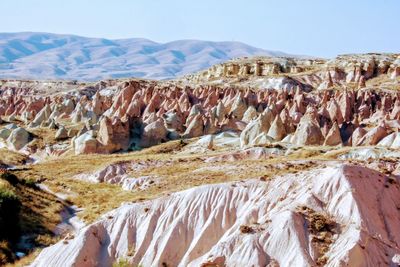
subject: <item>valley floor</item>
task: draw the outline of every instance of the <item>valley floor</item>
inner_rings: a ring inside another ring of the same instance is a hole
[[[21,180],[32,179],[45,185],[58,195],[64,196],[65,205],[76,205],[81,210],[76,214],[88,225],[104,217],[106,213],[130,203],[147,203],[152,200],[167,197],[176,192],[211,184],[231,184],[240,187],[248,181],[274,182],[280,177],[290,175],[301,176],[305,172],[348,164],[368,167],[370,172],[374,173],[373,169],[383,174],[384,179],[392,182],[394,187],[399,187],[398,179],[396,175],[398,162],[388,158],[373,160],[371,156],[376,148],[370,148],[370,155],[356,157],[352,159],[346,158],[353,152],[357,152],[359,148],[338,147],[334,148],[314,147],[310,146],[294,150],[290,150],[279,145],[271,145],[255,147],[244,150],[215,145],[213,148],[206,147],[204,141],[205,137],[184,141],[172,141],[140,151],[120,154],[104,155],[73,155],[51,159],[29,165],[19,165],[18,161],[19,157],[15,155],[15,167],[11,172]],[[141,177],[150,177],[151,183],[135,185],[128,190],[124,189],[121,181],[107,180],[107,177],[119,177],[137,179]],[[68,240],[76,234],[65,232],[60,236],[46,235],[50,243],[54,242],[60,239]],[[47,215],[60,222],[60,208],[52,210],[44,206]],[[55,231],[57,223],[50,224],[47,218],[46,229]],[[33,256],[24,258],[17,266],[33,259]],[[39,188],[34,191],[43,195],[48,194]],[[276,197],[278,202],[283,201],[286,196]],[[113,261],[118,261],[120,257],[115,255]],[[29,203],[26,199],[21,201]],[[31,255],[37,255],[36,251]]]

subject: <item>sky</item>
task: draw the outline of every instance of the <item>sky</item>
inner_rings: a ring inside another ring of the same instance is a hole
[[[269,50],[276,50],[294,54],[328,57],[346,53],[381,52],[400,52],[400,0],[245,0],[203,0],[199,1],[179,0],[0,0],[0,32],[15,32],[28,31],[73,34],[90,37],[100,37],[112,39],[140,37],[159,42],[166,42],[184,39],[194,39],[216,41],[239,41],[257,47]]]

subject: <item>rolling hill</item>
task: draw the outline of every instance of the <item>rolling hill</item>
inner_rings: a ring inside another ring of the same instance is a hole
[[[65,35],[45,33],[21,32],[23,33],[0,33],[0,78],[37,79],[68,79],[88,81],[111,78],[139,77],[155,79],[164,79],[173,78],[208,68],[212,65],[237,57],[260,55],[269,56],[285,56],[285,53],[260,49],[238,42],[216,42],[193,40],[182,40],[165,43],[158,43],[150,40],[137,38],[112,40],[100,38],[90,38],[72,35]]]

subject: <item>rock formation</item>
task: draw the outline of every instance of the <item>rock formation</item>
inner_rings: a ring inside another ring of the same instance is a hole
[[[207,266],[211,265],[228,266],[272,266],[311,266],[325,264],[329,266],[387,266],[389,260],[399,254],[400,232],[398,228],[400,217],[398,211],[400,191],[398,186],[390,185],[380,179],[380,174],[368,168],[348,165],[341,165],[294,175],[278,177],[270,181],[250,181],[231,184],[209,185],[195,188],[152,201],[135,204],[124,204],[119,208],[105,215],[98,221],[84,228],[73,239],[62,241],[42,251],[31,266],[109,266],[120,259],[126,259],[129,264],[149,266]]]
[[[19,195],[23,184],[37,197],[44,193],[29,184],[31,177],[50,184],[82,208],[83,218],[92,218],[89,225],[41,252],[31,266],[111,266],[119,261],[135,266],[395,266],[400,260],[399,212],[400,134],[399,54],[394,54],[341,55],[331,60],[282,57],[264,57],[236,59],[216,65],[208,70],[176,80],[158,81],[132,79],[100,81],[96,83],[0,80],[0,149],[5,155],[0,164],[22,176],[15,190]],[[123,202],[122,206],[98,218],[98,214],[116,207]],[[28,168],[23,167],[27,162],[34,164]],[[99,202],[87,204],[89,198]],[[0,185],[10,186],[2,179]]]

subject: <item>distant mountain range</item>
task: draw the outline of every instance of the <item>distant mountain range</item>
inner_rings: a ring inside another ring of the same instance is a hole
[[[165,79],[177,77],[204,69],[221,62],[237,57],[261,55],[268,56],[287,56],[288,54],[277,51],[270,51],[257,48],[238,42],[216,42],[193,40],[182,40],[166,43],[158,43],[150,40],[137,38],[112,40],[100,38],[91,38],[69,35],[42,33],[25,32],[21,33],[0,33],[0,78],[58,79],[81,80],[89,81],[112,78],[138,77],[156,79]]]

